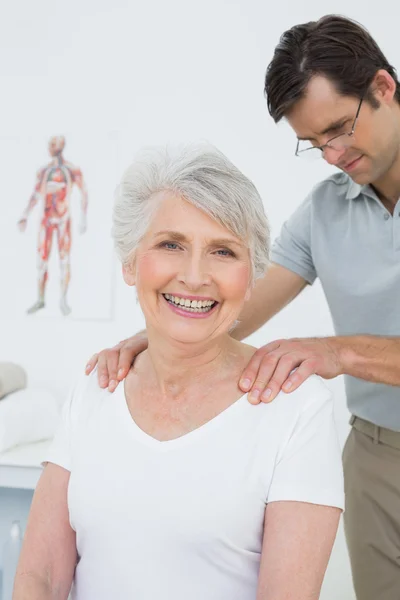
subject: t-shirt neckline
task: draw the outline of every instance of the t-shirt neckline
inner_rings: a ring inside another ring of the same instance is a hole
[[[119,393],[118,403],[121,407],[121,415],[129,432],[140,442],[148,446],[161,451],[165,451],[185,445],[194,442],[207,435],[212,431],[221,425],[248,404],[247,393],[243,395],[214,417],[198,427],[178,437],[168,440],[159,440],[144,431],[136,422],[131,414],[128,405],[124,387],[124,382],[121,382],[114,394]]]

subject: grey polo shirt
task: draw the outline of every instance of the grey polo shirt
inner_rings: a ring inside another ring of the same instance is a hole
[[[383,336],[400,336],[400,199],[396,206],[393,216],[385,209],[371,187],[357,185],[345,173],[337,173],[316,186],[303,203],[284,224],[280,234],[273,247],[271,260],[298,274],[311,284],[319,277],[328,302],[337,335],[372,334]],[[400,387],[372,383],[346,375],[345,381],[348,406],[351,413],[377,425],[400,431]]]

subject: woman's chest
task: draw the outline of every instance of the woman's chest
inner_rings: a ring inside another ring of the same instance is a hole
[[[233,544],[240,548],[261,551],[265,505],[274,463],[274,456],[261,456],[260,449],[250,431],[237,430],[236,436],[221,431],[200,439],[184,439],[178,444],[165,447],[168,442],[153,446],[123,433],[105,443],[104,435],[92,436],[90,446],[84,444],[79,450],[71,474],[68,496],[71,523],[76,531],[78,540],[95,540],[97,544],[131,544],[140,539],[151,540],[151,544],[162,544],[172,540],[205,548],[212,542]]]
[[[126,398],[126,404],[131,418],[136,426],[146,434],[159,441],[171,441],[191,433],[208,425],[216,418],[225,419],[224,413],[230,410],[239,398],[239,393],[228,388],[216,394],[212,389],[200,397],[188,397],[173,399],[164,399],[154,394],[133,394]]]

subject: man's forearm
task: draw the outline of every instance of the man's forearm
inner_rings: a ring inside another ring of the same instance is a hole
[[[232,330],[231,335],[234,339],[243,340],[261,327],[288,304],[306,287],[307,283],[303,278],[289,270],[272,262],[265,276],[257,281],[252,291],[250,300],[246,303],[242,312],[239,317],[239,324]]]
[[[335,338],[331,338],[334,344],[338,347],[340,359],[344,374],[363,379],[368,381],[396,386],[400,386],[400,337],[384,337],[368,335],[360,335],[358,336],[339,336]]]

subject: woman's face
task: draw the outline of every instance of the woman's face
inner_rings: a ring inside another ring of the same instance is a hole
[[[147,327],[163,335],[183,343],[197,343],[217,337],[228,332],[242,310],[245,300],[249,297],[251,277],[251,264],[249,250],[245,243],[192,204],[170,193],[162,192],[152,199],[158,205],[147,233],[139,245],[132,265],[124,270],[124,278],[128,284],[136,286],[139,301],[145,317]]]

